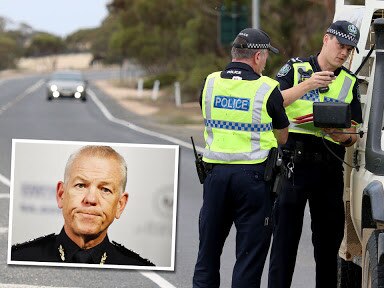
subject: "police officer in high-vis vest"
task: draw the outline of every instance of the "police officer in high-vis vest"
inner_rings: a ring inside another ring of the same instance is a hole
[[[284,154],[292,173],[278,198],[274,220],[273,242],[271,250],[269,274],[269,288],[290,287],[295,266],[297,251],[301,234],[305,207],[308,201],[311,219],[312,240],[316,265],[316,288],[331,288],[337,286],[337,253],[343,237],[344,225],[343,188],[343,161],[346,147],[353,145],[357,139],[357,134],[347,134],[357,132],[354,126],[343,131],[329,128],[320,130],[310,129],[310,125],[303,125],[294,120],[313,112],[313,102],[341,102],[350,103],[352,120],[361,123],[362,119],[357,80],[354,74],[342,66],[359,42],[359,29],[353,24],[346,21],[335,21],[327,30],[323,38],[323,44],[320,54],[306,58],[293,58],[281,68],[276,77],[280,84],[285,106],[290,122],[288,142],[282,147]]]
[[[201,98],[201,103],[205,126],[204,134],[206,145],[203,157],[208,173],[204,183],[203,204],[200,212],[199,223],[200,242],[198,256],[193,279],[193,287],[205,287],[214,288],[220,286],[220,258],[224,243],[234,222],[236,229],[236,263],[233,270],[232,281],[233,287],[259,287],[264,264],[268,251],[272,229],[270,221],[273,199],[268,185],[264,180],[265,162],[271,148],[287,141],[289,123],[283,104],[283,99],[278,87],[278,82],[268,77],[262,75],[270,51],[277,53],[277,49],[270,45],[270,38],[264,31],[248,28],[241,31],[234,41],[231,53],[232,61],[223,71],[210,74],[206,79]]]

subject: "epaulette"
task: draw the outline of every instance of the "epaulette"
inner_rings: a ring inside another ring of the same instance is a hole
[[[55,233],[51,233],[53,234],[50,234],[36,238],[28,240],[28,241],[21,243],[19,243],[12,245],[12,249],[16,249],[16,250],[20,248],[28,247],[36,244],[40,244],[44,242],[52,239],[55,237]]]
[[[124,255],[137,260],[143,262],[143,265],[150,266],[156,266],[150,261],[142,257],[137,253],[136,253],[122,245],[114,241],[111,241],[112,245],[120,252]]]
[[[303,62],[303,60],[301,58],[297,57],[293,58],[292,58],[289,60],[293,63]]]

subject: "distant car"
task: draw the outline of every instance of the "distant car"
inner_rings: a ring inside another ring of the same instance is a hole
[[[47,98],[49,101],[55,98],[70,98],[81,99],[82,101],[86,101],[86,97],[87,81],[84,77],[82,71],[72,70],[66,71],[56,71],[52,73],[49,77],[47,81]]]

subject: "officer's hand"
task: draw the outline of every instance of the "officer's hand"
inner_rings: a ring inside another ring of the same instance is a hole
[[[328,134],[330,138],[334,141],[339,142],[343,142],[347,140],[349,138],[349,134],[343,134],[343,129],[333,128],[322,128],[322,131],[326,134]]]
[[[317,89],[321,87],[325,87],[331,84],[332,82],[336,77],[335,77],[333,72],[329,71],[319,71],[321,72],[316,72],[312,74],[310,78],[307,80],[311,90]]]

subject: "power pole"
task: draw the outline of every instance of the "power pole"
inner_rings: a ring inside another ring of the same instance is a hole
[[[252,27],[258,29],[260,27],[260,23],[259,19],[260,17],[259,0],[252,0]]]

